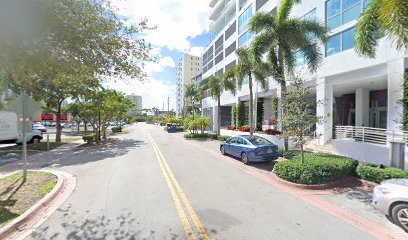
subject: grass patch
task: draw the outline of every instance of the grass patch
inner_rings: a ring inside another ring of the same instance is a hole
[[[283,179],[294,183],[305,184],[322,184],[332,182],[346,177],[355,176],[355,172],[358,165],[358,161],[344,157],[328,154],[323,154],[309,153],[305,153],[305,161],[302,165],[300,153],[294,153],[293,160],[289,160],[280,162],[275,165],[274,170],[277,176]]]
[[[15,218],[21,215],[41,199],[55,187],[57,180],[56,176],[52,174],[43,172],[28,172],[27,179],[24,183],[21,171],[20,172],[1,179],[0,180],[0,228]]]

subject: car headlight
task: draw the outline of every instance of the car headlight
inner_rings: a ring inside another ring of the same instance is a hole
[[[377,192],[381,193],[383,195],[391,194],[392,192],[389,188],[381,186],[379,186],[375,188],[379,191]]]

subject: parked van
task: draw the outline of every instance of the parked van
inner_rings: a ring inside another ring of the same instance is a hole
[[[19,132],[17,127],[18,119],[16,113],[12,112],[10,112],[0,111],[0,143],[16,143],[20,144],[23,142],[23,138],[21,130]],[[40,142],[43,138],[42,136],[42,132],[38,130],[31,130],[29,127],[28,130],[26,134],[26,141],[29,143],[36,143]]]

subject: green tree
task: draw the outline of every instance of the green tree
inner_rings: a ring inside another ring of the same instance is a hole
[[[243,101],[239,101],[238,106],[238,112],[237,117],[238,127],[241,126],[245,125],[246,124],[245,121],[245,105]]]
[[[256,13],[249,23],[249,27],[250,31],[257,34],[252,44],[252,48],[257,61],[262,61],[263,54],[267,53],[267,61],[270,66],[272,78],[281,85],[281,98],[283,102],[286,92],[286,75],[292,73],[295,67],[295,55],[298,51],[305,57],[306,64],[311,72],[316,71],[323,57],[318,43],[325,43],[328,39],[326,27],[318,21],[304,18],[296,18],[290,16],[294,6],[302,1],[300,0],[283,0],[278,9],[276,16],[272,13],[264,13],[262,12]],[[286,114],[285,108],[281,108],[281,118],[284,119]],[[285,149],[288,150],[288,140],[285,138]],[[282,125],[282,129],[284,132],[286,127]]]
[[[362,15],[356,26],[356,45],[355,49],[359,54],[373,58],[375,57],[375,52],[378,42],[381,37],[385,36],[394,43],[399,50],[403,49],[408,47],[408,1],[404,0],[374,0]]]
[[[115,10],[107,0],[86,0],[24,1],[25,4],[16,4],[10,0],[5,0],[5,4],[13,11],[26,13],[27,17],[20,21],[16,28],[0,27],[0,67],[10,75],[12,80],[11,84],[13,89],[17,93],[25,93],[42,103],[45,108],[55,113],[57,117],[57,131],[56,142],[61,141],[61,133],[60,116],[62,112],[61,103],[68,98],[74,98],[85,89],[95,87],[106,77],[121,77],[128,76],[134,79],[144,79],[143,62],[151,60],[148,53],[151,48],[140,36],[140,32],[148,28],[145,20],[141,21],[139,25],[128,27],[126,23],[116,15]]]
[[[319,121],[319,117],[316,116],[315,110],[313,105],[308,99],[311,93],[310,87],[305,87],[303,79],[294,76],[291,80],[291,88],[286,94],[285,98],[282,102],[282,106],[286,109],[286,117],[282,123],[287,127],[287,131],[283,133],[286,139],[290,137],[295,143],[300,144],[301,154],[302,163],[304,163],[304,150],[303,146],[306,141],[305,135],[306,137],[309,132],[310,126],[317,123]]]
[[[197,121],[197,125],[200,130],[201,130],[201,134],[204,134],[205,129],[209,127],[211,124],[211,119],[205,116],[199,116],[196,121]]]
[[[267,90],[268,88],[268,82],[266,76],[269,72],[269,68],[267,64],[261,61],[257,61],[257,58],[252,50],[248,48],[238,48],[236,51],[236,55],[238,56],[239,60],[238,64],[233,68],[232,74],[226,76],[233,81],[236,85],[234,86],[241,89],[245,79],[248,79],[249,90],[250,94],[249,107],[250,131],[250,135],[253,135],[254,131],[254,116],[253,81],[257,81],[261,85],[262,89]]]
[[[198,91],[197,87],[194,83],[190,83],[185,86],[185,98],[189,99],[190,101],[190,109],[192,113],[193,119],[194,117],[196,108],[195,107],[195,103],[196,97],[198,93]]]
[[[228,91],[229,90],[234,96],[236,93],[236,89],[235,80],[236,79],[231,77],[233,72],[231,71],[227,71],[227,72],[218,76],[213,76],[206,80],[211,97],[217,101],[217,127],[216,134],[220,136],[221,120],[221,95],[223,94],[224,90]]]

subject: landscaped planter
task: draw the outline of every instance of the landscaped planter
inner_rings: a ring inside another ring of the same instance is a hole
[[[284,140],[279,138],[278,137],[278,136],[263,134],[258,133],[254,133],[254,135],[262,137],[270,141],[274,144],[278,146],[280,148],[284,148]],[[249,133],[248,132],[244,132],[229,130],[221,129],[221,135],[226,136],[235,137],[233,136],[245,135],[249,135]]]

